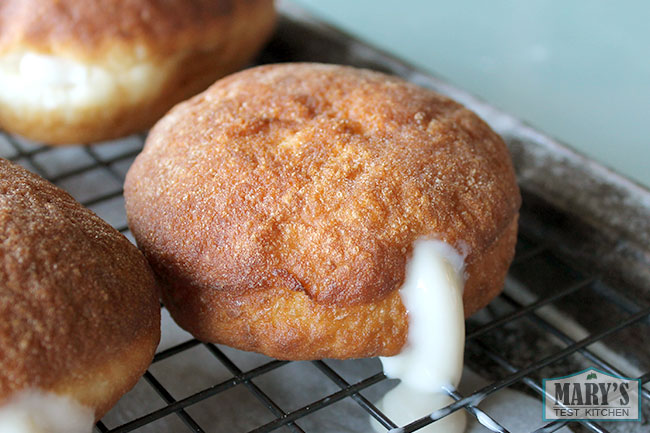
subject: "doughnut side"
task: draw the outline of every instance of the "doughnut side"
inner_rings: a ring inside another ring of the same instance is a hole
[[[30,9],[28,2],[11,1],[0,6],[0,22],[8,24],[0,29],[0,126],[14,133],[51,144],[83,143],[114,138],[148,128],[172,106],[204,89],[218,78],[242,67],[261,47],[273,29],[275,14],[272,1],[177,1],[133,0],[125,2],[103,0],[99,2],[39,2]]]
[[[94,364],[84,366],[79,370],[69,372],[54,382],[46,389],[58,395],[65,395],[73,398],[85,407],[93,408],[96,422],[102,418],[118,401],[125,394],[136,384],[150,365],[159,339],[156,330],[152,328],[142,335],[125,342],[102,361]]]
[[[123,236],[63,191],[41,178],[5,160],[0,159],[0,317],[4,317],[0,324],[0,404],[17,392],[31,389],[65,394],[92,408],[98,418],[125,392],[133,386],[149,365],[160,337],[160,318],[159,293],[152,273],[141,253]]]
[[[341,306],[317,303],[303,292],[295,290],[291,283],[280,277],[257,291],[239,296],[225,295],[216,290],[192,287],[179,281],[161,281],[164,303],[177,323],[201,340],[224,344],[244,350],[259,352],[279,359],[306,360],[329,358],[342,359],[397,355],[405,344],[408,333],[408,316],[397,289],[379,301],[361,305]],[[486,305],[501,292],[506,274],[514,253],[518,218],[514,218],[504,231],[482,255],[466,266],[467,279],[463,296],[465,316],[468,317]]]

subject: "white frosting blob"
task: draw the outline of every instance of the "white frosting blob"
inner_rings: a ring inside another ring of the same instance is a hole
[[[378,405],[383,412],[399,425],[404,425],[429,414],[453,402],[443,388],[456,388],[462,375],[465,334],[464,312],[462,299],[464,283],[464,259],[455,249],[441,240],[417,240],[413,246],[413,256],[407,264],[405,281],[400,290],[402,300],[408,312],[409,328],[406,346],[398,356],[380,358],[385,372],[388,377],[401,379],[401,383],[385,395]],[[457,411],[426,427],[421,431],[451,433],[464,431],[466,423],[464,411]]]
[[[0,56],[0,99],[5,103],[12,106],[22,105],[26,108],[35,108],[52,110],[72,106],[80,108],[104,104],[117,97],[131,101],[140,100],[162,84],[162,80],[157,72],[154,64],[145,62],[135,64],[131,67],[126,67],[113,70],[98,64],[83,63],[67,58],[28,51],[10,53]]]
[[[32,389],[22,391],[11,398],[0,407],[0,432],[5,433],[91,433],[94,423],[94,411],[67,397]]]

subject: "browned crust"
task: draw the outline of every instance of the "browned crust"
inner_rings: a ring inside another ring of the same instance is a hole
[[[95,410],[98,418],[125,392],[135,384],[150,362],[160,337],[160,311],[154,278],[143,256],[127,239],[63,191],[43,179],[4,159],[0,159],[0,318],[0,403],[22,389],[33,388],[60,393],[64,392]]]
[[[343,343],[340,351],[319,351],[317,325],[280,325],[291,318],[280,313],[272,325],[285,331],[258,330],[270,320],[262,311],[285,309],[318,315],[317,307],[334,315],[350,307],[358,318],[382,305],[393,320],[354,322],[371,324],[377,338],[391,328],[399,336],[405,319],[395,304],[397,289],[401,286],[412,243],[419,238],[440,238],[467,253],[467,268],[480,267],[480,275],[468,283],[468,294],[482,294],[468,303],[471,312],[499,290],[514,246],[514,235],[507,235],[508,243],[493,253],[498,266],[491,274],[482,264],[494,244],[506,233],[514,233],[520,199],[509,155],[503,142],[482,120],[458,104],[431,91],[379,73],[338,66],[311,64],[288,64],[259,67],[223,79],[202,94],[176,107],[152,130],[145,147],[126,177],[125,194],[129,223],[138,242],[158,274],[174,317],[201,338],[280,355],[290,352],[292,358],[323,356],[349,357],[394,353],[395,343],[383,345],[369,337],[361,350]],[[299,343],[300,350],[272,349],[273,341],[260,342],[265,334],[273,334],[276,340],[294,333],[314,334],[310,353]],[[261,311],[234,330],[244,302],[257,305]],[[199,325],[190,323],[190,311],[198,317]]]
[[[209,45],[224,38],[235,20],[245,19],[248,14],[256,14],[261,9],[273,15],[272,0],[96,0],[90,1],[68,0],[4,0],[0,5],[0,53],[10,52],[17,46],[34,49],[39,52],[58,54],[103,63],[106,55],[121,49],[132,52],[138,44],[152,49],[157,55],[165,57],[190,47]],[[255,28],[248,27],[254,33]]]
[[[175,104],[204,89],[218,78],[243,67],[261,47],[272,31],[276,19],[272,0],[191,0],[160,1],[156,0],[104,0],[88,2],[70,1],[17,0],[0,3],[0,54],[20,50],[29,50],[73,59],[98,65],[117,72],[130,67],[139,61],[159,66],[160,74],[170,72],[160,91],[152,98],[132,104],[128,95],[116,93],[108,104],[98,104],[84,108],[64,107],[54,109],[27,109],[12,103],[0,104],[0,126],[13,133],[50,144],[65,144],[84,143],[115,138],[148,128]],[[146,56],[138,61],[137,46],[148,48]],[[171,60],[171,69],[164,66]]]

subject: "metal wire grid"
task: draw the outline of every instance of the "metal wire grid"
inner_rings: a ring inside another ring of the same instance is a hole
[[[464,410],[481,421],[491,431],[508,433],[508,428],[476,406],[486,397],[504,388],[514,386],[527,389],[534,394],[544,394],[537,378],[542,377],[544,369],[577,354],[586,362],[610,373],[626,375],[592,351],[589,346],[630,328],[644,326],[643,332],[647,332],[650,307],[626,296],[623,290],[602,285],[597,276],[575,270],[569,265],[567,269],[574,281],[531,303],[520,302],[506,291],[495,301],[508,308],[506,313],[496,315],[486,322],[477,324],[469,323],[467,338],[468,362],[476,367],[489,362],[503,371],[499,378],[468,395],[450,391],[455,403],[400,428],[363,394],[373,386],[387,379],[382,372],[376,372],[351,383],[337,369],[336,362],[319,360],[311,363],[322,374],[322,381],[337,386],[334,391],[312,401],[307,401],[296,409],[287,411],[256,382],[262,377],[289,363],[285,361],[269,360],[253,368],[242,368],[222,348],[192,339],[158,353],[143,378],[165,404],[161,407],[112,427],[101,421],[97,423],[96,430],[103,433],[124,433],[134,431],[170,415],[178,417],[188,432],[207,432],[187,410],[198,403],[237,387],[243,387],[267,409],[273,419],[247,431],[258,433],[277,430],[304,432],[301,422],[307,416],[345,399],[353,401],[388,430],[413,432],[457,410]],[[0,133],[0,156],[19,163],[65,189],[86,206],[92,209],[124,234],[130,236],[123,209],[122,185],[126,171],[141,148],[145,135],[140,135],[113,142],[83,147],[51,148]],[[196,392],[177,400],[151,368],[157,364],[202,345],[231,374],[228,379],[213,383]],[[615,307],[620,317],[616,323],[576,341],[539,313],[541,309],[550,305],[560,305],[574,294],[590,290]],[[484,340],[493,332],[517,325],[525,321],[546,337],[551,336],[565,345],[524,365],[519,365],[492,341]],[[552,254],[552,247],[534,241],[524,232],[520,236],[512,272],[534,260],[542,260],[556,268],[565,267]],[[581,422],[554,421],[535,432],[553,432],[567,425],[595,432],[608,432],[604,426],[595,422]],[[645,365],[647,372],[639,377],[644,385],[650,381],[650,365]],[[650,393],[644,388],[641,396],[644,407],[650,404]]]

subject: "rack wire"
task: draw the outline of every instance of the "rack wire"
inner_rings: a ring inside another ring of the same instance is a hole
[[[541,426],[541,413],[530,419],[530,432],[552,432],[567,427],[576,432],[647,431],[650,411],[650,356],[645,336],[650,334],[650,305],[630,295],[626,287],[607,284],[596,269],[585,269],[557,254],[558,246],[526,230],[528,215],[525,196],[515,260],[508,275],[504,292],[485,309],[467,322],[466,365],[486,379],[484,384],[469,390],[449,390],[453,404],[406,425],[398,426],[374,404],[396,382],[386,379],[377,360],[292,362],[280,361],[198,341],[188,336],[158,352],[143,378],[94,429],[102,433],[151,432],[281,432],[370,431],[370,417],[388,431],[414,432],[456,411],[463,410],[487,431],[514,432],[503,417],[484,407],[483,402],[507,389],[537,398],[541,403],[541,379],[569,374],[591,365],[612,374],[640,379],[644,386],[641,397],[644,420],[640,423],[554,421]],[[124,177],[135,156],[140,152],[146,136],[142,134],[92,146],[48,147],[0,132],[0,156],[18,163],[57,184],[133,241],[126,222],[122,192]],[[260,58],[265,61],[277,60],[269,49]],[[287,50],[286,46],[276,44],[275,49]],[[323,46],[332,42],[315,40]]]

